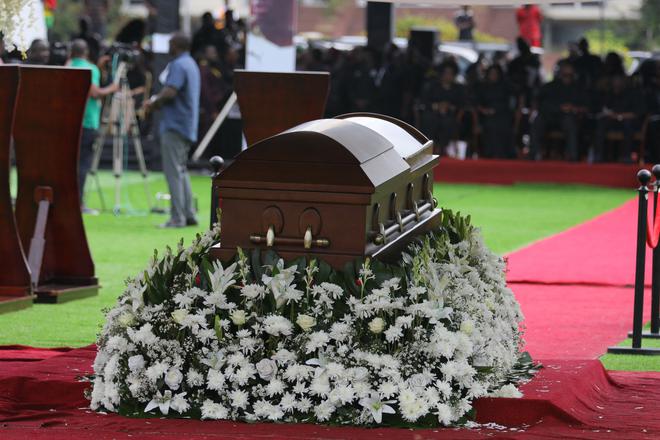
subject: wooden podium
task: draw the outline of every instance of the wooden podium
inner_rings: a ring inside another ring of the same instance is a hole
[[[20,75],[18,66],[0,66],[0,131],[0,256],[0,313],[7,311],[28,307],[32,304],[33,300],[30,282],[30,274],[24,252],[19,238],[13,210],[10,192],[10,149],[11,135],[15,106],[19,88]]]
[[[261,140],[280,133],[305,122],[323,117],[326,102],[329,91],[329,74],[325,72],[293,72],[289,73],[259,72],[237,70],[234,79],[234,85],[242,115],[244,131],[248,146],[252,145]]]
[[[20,240],[24,249],[28,251],[28,263],[36,302],[60,302],[96,294],[99,287],[86,237],[81,213],[78,186],[78,159],[82,120],[90,85],[90,70],[53,67],[26,67],[20,66],[20,83],[13,128],[18,176],[18,189],[15,212]]]

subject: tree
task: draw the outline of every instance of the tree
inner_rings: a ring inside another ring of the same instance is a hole
[[[626,39],[630,47],[638,49],[652,50],[660,48],[660,1],[656,0],[642,0],[639,12],[640,19],[629,24],[626,29],[617,29],[617,33]]]

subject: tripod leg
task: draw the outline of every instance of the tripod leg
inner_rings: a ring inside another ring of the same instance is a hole
[[[106,205],[98,174],[98,169],[107,134],[112,131],[111,120],[114,109],[114,101],[111,97],[106,100],[106,106],[104,108],[101,127],[99,131],[100,133],[93,146],[94,155],[91,167],[89,173],[93,178],[94,180],[101,204],[101,210],[106,211]]]
[[[120,181],[122,172],[123,150],[123,140],[121,137],[120,125],[122,124],[121,119],[121,115],[119,115],[113,125],[114,129],[113,136],[113,172],[115,179],[115,203],[113,211],[115,215],[119,215],[121,208],[121,183]]]

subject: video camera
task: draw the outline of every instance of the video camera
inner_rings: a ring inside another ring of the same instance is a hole
[[[114,42],[105,53],[114,59],[116,57],[117,62],[124,62],[131,66],[133,66],[137,60],[141,55],[140,51],[131,44],[122,43]]]

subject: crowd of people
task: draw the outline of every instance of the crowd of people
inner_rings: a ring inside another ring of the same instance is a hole
[[[591,53],[586,38],[571,46],[568,56],[558,61],[550,82],[545,82],[540,58],[521,37],[517,42],[517,54],[510,60],[505,53],[496,53],[493,57],[480,56],[477,62],[461,72],[457,62],[450,56],[435,62],[423,57],[412,48],[405,51],[391,45],[382,54],[366,48],[356,48],[349,52],[332,50],[309,49],[301,54],[298,66],[299,70],[319,70],[332,72],[332,83],[327,109],[329,116],[352,111],[368,111],[386,114],[410,122],[435,141],[437,152],[442,154],[496,158],[564,158],[568,160],[609,161],[632,161],[644,154],[647,160],[659,160],[658,117],[660,110],[660,62],[648,59],[633,75],[627,76],[623,58],[614,52],[602,58]]]
[[[391,44],[381,50],[357,46],[345,51],[311,43],[297,49],[297,69],[303,71],[325,71],[331,74],[331,84],[325,114],[330,117],[349,112],[376,112],[399,118],[415,126],[434,141],[437,153],[461,158],[466,157],[586,160],[592,162],[615,161],[660,160],[660,62],[652,59],[644,62],[632,75],[628,75],[621,55],[612,52],[603,57],[591,53],[586,38],[570,45],[567,56],[558,61],[549,81],[545,81],[540,57],[530,46],[531,40],[518,38],[515,50],[481,54],[476,62],[462,69],[452,55],[426,54],[413,45],[401,47]],[[200,71],[199,133],[201,137],[211,125],[231,94],[234,70],[243,67],[245,56],[245,25],[227,18],[220,28],[211,13],[202,16],[201,26],[192,36],[190,52]],[[241,150],[242,129],[239,109],[234,108],[218,133],[215,144],[223,148],[217,152],[229,158]],[[37,40],[28,50],[26,63],[45,64],[59,58],[45,41]],[[94,63],[107,63],[102,48],[81,21],[81,32],[76,38],[87,42],[90,60]],[[139,88],[148,74],[149,57],[145,54],[136,65],[131,87]],[[463,38],[471,38],[474,25],[468,10],[463,10],[455,19],[466,24],[462,28]],[[139,47],[139,40],[122,35],[121,43]]]

